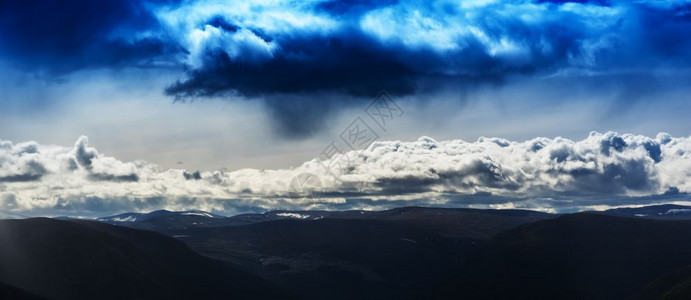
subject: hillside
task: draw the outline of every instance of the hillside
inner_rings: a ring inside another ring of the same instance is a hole
[[[143,231],[85,221],[75,222],[41,218],[20,220],[0,220],[0,281],[51,299],[179,299],[225,297],[241,299],[275,298],[284,295],[282,291],[265,281],[238,270],[226,263],[222,263],[196,254],[181,242],[153,232]]]
[[[640,292],[646,285],[665,274],[691,264],[691,221],[665,221],[616,217],[589,213],[580,213],[523,225],[498,235],[466,265],[459,269],[459,276],[448,282],[444,295],[451,298],[464,297],[471,299],[496,299],[509,297],[513,299],[628,299]]]

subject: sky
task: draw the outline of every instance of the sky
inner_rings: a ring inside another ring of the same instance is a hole
[[[63,215],[93,217],[131,211],[202,209],[224,215],[280,209],[381,209],[411,205],[448,207],[521,208],[553,212],[565,212],[657,203],[688,203],[691,190],[691,126],[688,115],[691,110],[691,0],[594,1],[501,0],[433,1],[341,1],[103,0],[37,0],[32,2],[0,1],[0,213],[11,216]]]

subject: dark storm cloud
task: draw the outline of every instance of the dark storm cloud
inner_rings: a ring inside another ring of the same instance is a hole
[[[642,76],[636,72],[660,71],[664,73],[691,67],[691,2],[687,1],[549,0],[461,1],[374,1],[360,0],[338,1],[275,1],[269,4],[258,1],[156,1],[152,0],[102,1],[69,0],[65,1],[36,0],[29,3],[0,1],[0,55],[3,60],[24,69],[57,75],[88,68],[117,68],[135,66],[175,65],[185,67],[181,77],[167,86],[164,93],[177,99],[237,96],[264,102],[284,135],[298,137],[315,132],[332,111],[370,99],[383,89],[394,95],[426,94],[447,89],[462,93],[466,89],[487,83],[500,84],[516,76],[572,76],[574,81],[590,82],[588,88],[608,94],[615,90],[621,99],[611,111],[625,110],[629,102],[652,94],[661,87],[654,75]]]
[[[533,3],[521,1],[506,1],[465,7],[454,2],[438,1],[423,3],[414,2],[326,1],[297,7],[284,6],[285,14],[298,13],[317,16],[336,22],[328,32],[297,26],[278,31],[270,28],[273,24],[245,24],[236,16],[214,15],[192,27],[207,32],[219,32],[214,37],[203,40],[213,46],[199,48],[199,61],[189,69],[187,78],[172,85],[166,90],[168,94],[181,97],[197,97],[214,96],[231,91],[247,96],[287,93],[306,93],[325,90],[368,96],[382,89],[401,94],[415,92],[424,81],[446,81],[457,84],[473,78],[494,78],[512,74],[550,73],[563,68],[582,68],[602,70],[664,64],[688,66],[691,19],[688,5],[682,2],[675,4],[615,1],[540,1]],[[231,40],[241,28],[262,41],[275,46],[264,59],[258,60],[254,54],[268,50],[255,46],[250,53],[229,52],[225,47],[217,47],[219,39]],[[190,4],[191,10],[204,8],[204,1]],[[225,18],[221,25],[218,18]]]
[[[164,39],[160,32],[148,35],[144,33],[158,28],[157,21],[146,8],[144,1],[134,0],[106,0],[102,1],[68,0],[61,1],[49,0],[33,0],[29,1],[0,1],[0,55],[15,66],[25,70],[40,71],[58,75],[86,68],[103,67],[125,67],[135,65],[146,65],[163,56],[179,51],[177,47]],[[163,5],[173,1],[146,1],[151,5]]]
[[[202,66],[188,71],[189,78],[175,83],[166,89],[167,94],[180,97],[204,97],[221,95],[230,91],[238,92],[244,96],[253,97],[274,94],[298,94],[325,91],[335,91],[347,94],[368,97],[383,89],[395,94],[414,92],[414,83],[413,79],[420,76],[420,72],[411,68],[397,59],[395,50],[379,46],[375,41],[356,32],[346,32],[335,36],[320,37],[316,36],[278,37],[272,40],[281,45],[281,50],[273,58],[261,63],[233,59],[223,49],[209,49],[203,56]]]
[[[315,7],[318,11],[324,11],[334,15],[353,14],[361,14],[367,11],[381,7],[393,5],[398,3],[398,0],[383,0],[379,1],[375,0],[328,0],[316,4]]]
[[[587,4],[591,4],[603,6],[607,6],[611,5],[611,1],[607,0],[538,0],[535,2],[540,3],[552,3],[559,4],[572,3]]]
[[[549,73],[564,68],[584,68],[596,70],[650,66],[688,67],[691,53],[691,4],[686,1],[516,1],[469,1],[460,3],[451,1],[316,1],[305,3],[281,1],[268,5],[258,1],[232,2],[152,0],[102,1],[69,0],[65,1],[36,0],[28,2],[8,1],[0,2],[0,44],[3,57],[27,68],[44,68],[58,72],[67,72],[84,68],[130,66],[160,60],[187,64],[187,77],[166,88],[166,93],[178,97],[205,97],[223,95],[230,92],[252,97],[273,94],[300,94],[323,91],[369,96],[383,89],[395,94],[411,93],[424,88],[425,82],[447,81],[454,84],[477,78],[491,79],[511,74]],[[182,56],[165,56],[171,54],[187,54]]]
[[[626,108],[626,103],[656,92],[655,79],[637,83],[629,79],[642,76],[626,74],[632,69],[669,69],[688,68],[691,61],[691,16],[687,2],[672,3],[615,1],[494,1],[456,2],[439,0],[427,2],[409,1],[326,1],[295,5],[278,2],[274,8],[252,3],[250,10],[266,14],[260,20],[248,21],[244,13],[232,10],[210,14],[197,13],[207,8],[203,0],[182,5],[178,13],[171,13],[176,21],[170,28],[187,28],[176,32],[189,51],[186,76],[165,89],[168,95],[179,98],[197,98],[233,95],[263,99],[286,135],[299,136],[310,134],[335,107],[360,103],[385,89],[393,95],[423,94],[448,88],[462,91],[471,86],[500,83],[512,75],[539,76],[566,71],[576,75],[574,81],[603,72],[611,84],[599,89],[619,92],[621,100],[614,109]],[[319,97],[326,93],[352,96],[339,99]],[[289,18],[301,19],[295,22],[283,22]],[[194,18],[184,19],[185,14],[194,14]]]

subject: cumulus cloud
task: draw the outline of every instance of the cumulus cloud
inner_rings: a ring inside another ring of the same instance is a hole
[[[3,210],[23,214],[79,214],[94,215],[128,211],[144,211],[163,208],[172,209],[203,209],[227,214],[268,209],[313,209],[382,208],[404,205],[461,206],[472,207],[519,207],[563,210],[576,210],[597,205],[617,205],[686,199],[691,189],[691,138],[675,137],[662,133],[653,138],[638,135],[594,132],[584,139],[576,141],[560,138],[537,138],[521,142],[482,137],[472,143],[460,140],[437,141],[426,136],[413,142],[378,141],[366,149],[344,153],[327,160],[314,159],[292,169],[265,170],[247,169],[232,171],[211,171],[161,170],[155,165],[143,161],[123,162],[100,153],[88,145],[87,137],[80,137],[73,147],[47,146],[31,142],[16,144],[4,141],[0,145],[0,202]],[[310,198],[295,192],[295,177],[308,173],[316,178],[319,198]]]
[[[594,133],[584,140],[576,141],[560,138],[553,139],[539,138],[523,142],[515,142],[497,138],[481,138],[472,144],[458,140],[438,142],[430,138],[423,138],[413,143],[393,142],[377,142],[368,150],[350,153],[350,164],[340,170],[344,178],[371,184],[369,188],[376,187],[384,189],[395,187],[399,193],[408,189],[415,192],[428,191],[443,193],[489,193],[508,196],[544,197],[604,195],[622,195],[637,196],[663,193],[670,188],[678,188],[687,192],[689,187],[682,178],[687,175],[676,168],[672,173],[671,166],[689,166],[684,154],[689,150],[675,149],[683,139],[675,139],[671,145],[668,135],[662,134],[654,139],[641,136],[617,134],[609,132],[604,134]]]
[[[35,181],[39,180],[46,172],[44,165],[39,161],[38,146],[36,143],[23,143],[15,145],[8,142],[0,142],[0,165],[4,166],[0,170],[0,182],[14,182]]]

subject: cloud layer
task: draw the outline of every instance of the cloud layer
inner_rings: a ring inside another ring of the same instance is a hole
[[[185,170],[160,170],[157,166],[143,161],[125,162],[104,155],[88,145],[87,137],[80,137],[72,148],[40,145],[33,142],[22,143],[0,142],[0,210],[17,214],[86,215],[102,215],[126,211],[145,211],[164,208],[177,210],[200,209],[228,214],[269,209],[317,209],[380,208],[404,205],[425,205],[477,207],[520,207],[562,211],[575,210],[602,205],[612,206],[659,201],[686,201],[691,188],[691,138],[676,138],[663,133],[654,138],[610,132],[604,134],[592,133],[583,140],[537,138],[519,143],[499,138],[479,138],[475,143],[458,140],[437,141],[425,136],[414,142],[378,141],[365,150],[352,151],[325,161],[314,159],[292,169],[189,172]],[[296,178],[309,182],[316,192],[296,186]]]

